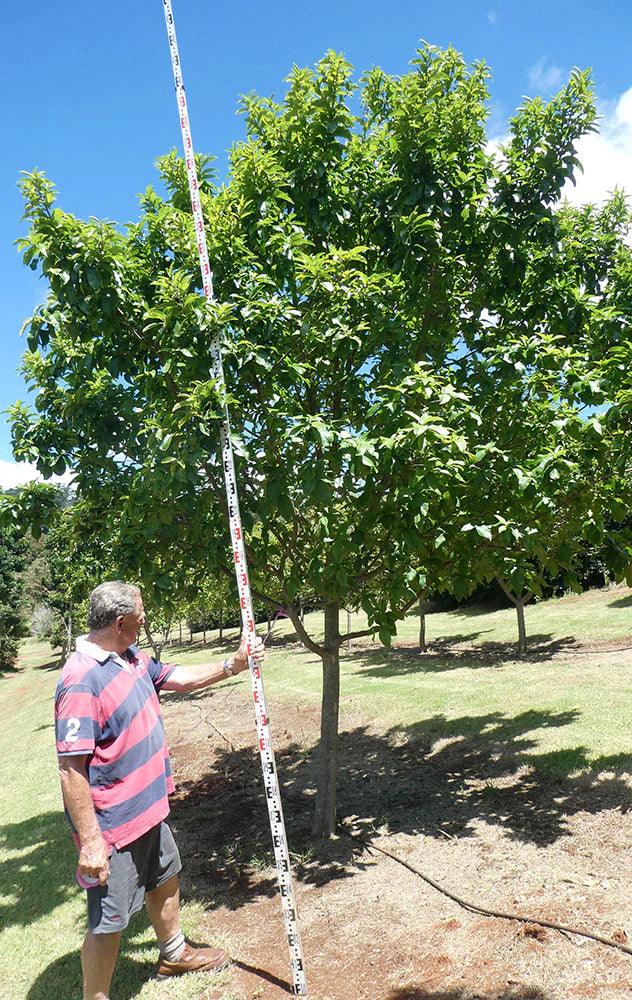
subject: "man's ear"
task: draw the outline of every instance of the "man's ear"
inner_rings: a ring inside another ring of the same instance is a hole
[[[123,624],[124,616],[117,616],[115,624],[117,633],[120,634],[122,633]]]

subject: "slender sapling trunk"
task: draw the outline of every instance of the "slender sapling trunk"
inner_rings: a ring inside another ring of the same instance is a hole
[[[339,606],[335,604],[326,604],[324,610],[324,619],[325,631],[322,657],[323,673],[323,682],[318,770],[318,791],[312,831],[313,835],[323,839],[332,836],[335,831],[336,819],[336,793],[338,758],[338,738],[340,679],[340,651]]]
[[[422,602],[420,602],[418,611],[419,615],[419,647],[422,652],[427,652],[426,635],[426,615],[425,608]]]
[[[496,579],[500,587],[516,609],[518,629],[518,651],[521,656],[526,654],[527,642],[525,616],[524,609],[533,596],[533,592],[529,591],[521,596],[515,595],[506,582],[502,577],[497,576]]]

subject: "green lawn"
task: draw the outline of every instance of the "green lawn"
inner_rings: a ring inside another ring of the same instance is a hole
[[[482,613],[477,609],[428,616],[427,637],[436,650],[423,657],[413,650],[418,624],[412,617],[402,624],[393,652],[359,642],[344,656],[342,670],[342,725],[370,724],[374,730],[423,731],[429,739],[458,738],[473,732],[495,731],[499,740],[522,739],[524,760],[547,772],[566,774],[580,768],[632,770],[632,688],[627,677],[632,665],[631,651],[568,649],[569,636],[582,642],[624,640],[632,635],[632,602],[630,590],[618,588],[536,604],[527,611],[527,626],[536,651],[524,661],[515,660],[510,644],[516,639],[513,610]],[[20,669],[0,677],[0,865],[0,925],[4,961],[0,967],[1,1000],[79,1000],[79,948],[83,930],[83,898],[73,884],[74,856],[60,806],[51,717],[57,672],[47,649],[29,641],[23,645]],[[150,930],[140,915],[131,926],[112,990],[112,1000],[194,998],[203,992],[203,979],[156,985],[151,979],[155,954]],[[321,665],[315,656],[292,644],[289,622],[278,622],[265,667],[267,690],[277,702],[318,707]],[[233,646],[234,630],[227,645],[169,651],[180,662],[208,659]],[[185,928],[195,937],[201,914],[191,905],[184,910]],[[317,635],[321,616],[308,615],[306,626]],[[449,637],[458,645],[450,652],[442,638]],[[361,625],[361,616],[354,616],[353,627]],[[474,648],[459,651],[458,642]]]

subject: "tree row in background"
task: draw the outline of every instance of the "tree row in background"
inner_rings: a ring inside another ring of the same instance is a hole
[[[0,672],[11,668],[15,665],[20,640],[26,633],[22,603],[22,592],[20,575],[24,567],[27,544],[14,526],[0,527]]]

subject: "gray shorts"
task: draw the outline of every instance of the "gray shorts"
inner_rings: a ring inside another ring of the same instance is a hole
[[[114,848],[110,860],[110,875],[107,885],[87,888],[88,923],[90,931],[95,934],[111,933],[123,930],[127,925],[131,916],[142,908],[146,892],[153,890],[181,871],[181,863],[178,849],[169,826],[163,821],[135,841],[120,849]]]

